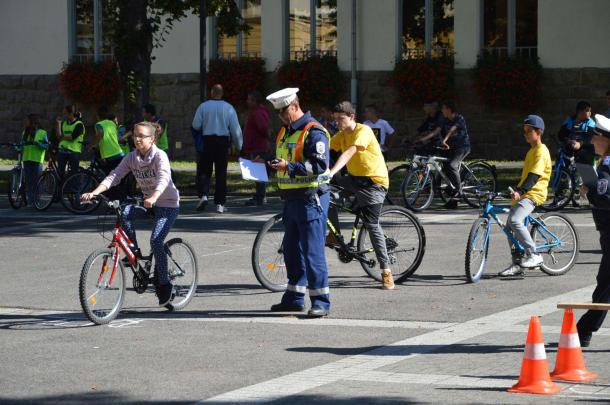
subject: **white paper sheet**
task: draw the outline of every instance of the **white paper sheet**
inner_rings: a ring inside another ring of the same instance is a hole
[[[260,163],[245,159],[239,157],[239,161],[242,177],[242,178],[246,180],[250,180],[262,182],[267,182],[269,181],[265,165],[265,163]]]

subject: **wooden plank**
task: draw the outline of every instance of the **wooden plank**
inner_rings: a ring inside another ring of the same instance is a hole
[[[599,310],[606,311],[610,310],[610,304],[596,303],[559,303],[556,308],[563,309],[570,308],[574,309],[578,309]]]

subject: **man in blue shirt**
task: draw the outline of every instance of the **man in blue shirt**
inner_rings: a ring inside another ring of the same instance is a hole
[[[204,210],[208,203],[208,195],[212,173],[215,169],[216,176],[214,200],[217,213],[223,213],[225,209],[227,184],[226,184],[228,161],[228,153],[231,145],[238,153],[241,149],[243,141],[242,132],[236,112],[232,105],[222,99],[223,91],[221,84],[216,84],[211,89],[211,99],[201,104],[196,111],[191,127],[202,136],[202,141],[203,152],[199,153],[197,162],[198,170],[198,191],[200,199],[196,210]]]
[[[442,130],[443,139],[440,146],[447,150],[447,155],[448,160],[445,165],[445,171],[452,184],[453,190],[449,193],[456,197],[460,196],[461,191],[461,180],[459,171],[461,163],[466,156],[470,153],[470,148],[469,135],[464,117],[456,112],[456,107],[454,101],[444,101],[441,106],[441,112],[445,118]],[[457,199],[453,198],[445,204],[445,208],[457,208]]]

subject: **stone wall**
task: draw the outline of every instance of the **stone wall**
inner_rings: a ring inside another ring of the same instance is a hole
[[[457,101],[459,111],[466,118],[473,145],[472,158],[521,160],[528,148],[523,140],[521,122],[528,113],[539,113],[545,120],[547,127],[545,141],[553,151],[556,147],[552,139],[566,115],[571,114],[577,101],[581,99],[589,100],[593,104],[594,112],[606,111],[605,93],[610,87],[610,69],[545,69],[542,82],[543,102],[538,111],[511,111],[492,108],[482,105],[473,89],[473,78],[471,70],[456,70]],[[61,114],[62,108],[67,102],[59,92],[57,76],[26,76],[0,75],[0,119],[3,124],[0,134],[0,142],[17,141],[20,135],[25,116],[32,111],[43,116],[43,125],[48,129],[52,128],[54,117]],[[199,104],[199,89],[198,74],[154,74],[152,78],[151,98],[160,113],[170,124],[171,155],[174,159],[189,160],[195,157],[190,131],[193,114]],[[382,117],[388,120],[397,131],[395,147],[391,154],[394,159],[403,159],[406,153],[406,146],[416,135],[416,129],[423,117],[420,106],[406,107],[397,101],[395,93],[388,83],[390,72],[360,72],[358,88],[359,112],[366,104],[375,103],[381,112]],[[263,92],[267,93],[279,88],[272,73],[267,75]],[[86,124],[91,127],[95,118],[95,107],[82,110]],[[272,140],[280,124],[276,114],[272,114],[270,137]],[[240,122],[245,123],[246,112],[239,107]],[[319,106],[306,105],[316,116],[319,112]],[[12,154],[6,149],[0,149],[0,157],[8,157]]]

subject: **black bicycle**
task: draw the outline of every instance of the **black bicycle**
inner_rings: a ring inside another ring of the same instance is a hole
[[[23,144],[11,143],[1,143],[0,147],[11,147],[17,154],[17,158],[15,166],[11,170],[9,176],[8,199],[9,203],[13,209],[18,209],[27,204],[26,189],[26,185],[24,175],[22,155]]]
[[[97,187],[106,175],[99,162],[99,158],[96,149],[93,149],[89,167],[85,168],[80,168],[75,172],[67,176],[61,185],[61,202],[65,209],[74,214],[86,214],[94,212],[99,206],[100,200],[94,200],[92,204],[84,204],[81,200],[82,194],[89,192]]]
[[[397,206],[384,206],[379,216],[379,222],[384,232],[390,264],[395,282],[402,282],[412,275],[420,265],[425,252],[426,239],[424,229],[416,216],[405,209]],[[355,216],[349,241],[344,243],[340,230],[335,228],[331,221],[327,220],[328,231],[333,234],[336,243],[326,245],[337,252],[339,260],[344,263],[349,263],[355,260],[359,262],[366,273],[375,280],[382,281],[382,275],[368,233],[361,220],[359,209],[353,199],[344,197],[341,189],[333,184],[330,204],[339,210]],[[287,276],[283,249],[284,229],[281,214],[277,214],[265,222],[256,237],[252,251],[252,265],[255,276],[262,286],[273,292],[285,291],[287,287]]]
[[[49,208],[52,203],[60,200],[61,198],[60,192],[62,183],[62,177],[59,172],[56,159],[57,150],[57,146],[50,145],[49,150],[47,151],[49,159],[48,160],[47,167],[41,174],[38,179],[35,190],[36,199],[33,204],[36,209],[40,211],[43,211]]]

